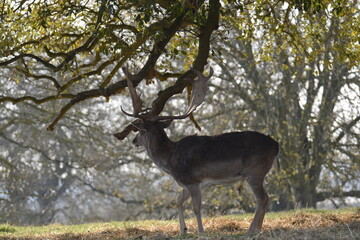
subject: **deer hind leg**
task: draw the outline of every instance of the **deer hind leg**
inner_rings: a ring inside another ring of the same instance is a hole
[[[179,196],[177,201],[178,209],[179,218],[180,226],[180,231],[181,235],[185,234],[187,230],[184,218],[183,211],[184,211],[183,207],[183,203],[190,197],[190,193],[184,187],[183,189]]]
[[[201,190],[199,184],[195,184],[193,185],[187,186],[187,188],[190,193],[192,199],[193,209],[194,212],[196,216],[198,227],[199,234],[200,233],[204,233],[204,230],[202,222],[201,213]]]
[[[256,202],[257,204],[255,216],[252,222],[248,231],[248,233],[253,233],[261,230],[266,210],[268,205],[269,197],[264,188],[263,185],[264,178],[260,178],[262,179],[257,179],[253,180],[251,179],[248,181],[256,198]]]

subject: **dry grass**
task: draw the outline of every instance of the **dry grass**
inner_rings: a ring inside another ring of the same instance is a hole
[[[307,210],[277,213],[270,213],[266,216],[262,232],[254,235],[246,235],[245,233],[252,219],[251,215],[239,216],[225,216],[205,219],[204,223],[206,235],[202,236],[198,236],[196,232],[196,223],[194,219],[190,219],[187,223],[189,228],[190,234],[183,236],[179,236],[178,225],[177,221],[154,221],[111,223],[102,223],[72,226],[50,225],[36,230],[37,227],[24,227],[0,226],[0,239],[12,240],[17,239],[29,240],[38,239],[61,240],[78,240],[82,239],[86,240],[105,239],[141,239],[154,240],[177,239],[219,240],[232,239],[242,239],[246,240],[255,239],[292,239],[314,239],[319,240],[324,239],[360,239],[360,209],[352,209],[345,211],[313,211]]]

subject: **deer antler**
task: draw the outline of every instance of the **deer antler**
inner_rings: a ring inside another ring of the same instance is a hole
[[[134,75],[133,75],[128,71],[127,67],[123,67],[122,69],[125,74],[127,80],[127,84],[130,94],[132,101],[133,108],[133,112],[132,114],[127,112],[121,107],[122,112],[127,115],[132,117],[139,118],[133,122],[137,122],[144,117],[140,115],[142,114],[141,113],[147,110],[145,109],[144,111],[143,106],[143,102],[140,97],[136,92],[133,81],[134,79]],[[131,131],[136,131],[136,129],[133,124],[130,124],[122,131],[118,133],[114,134],[114,135],[117,139],[122,140],[126,138]]]
[[[191,70],[196,73],[198,80],[192,82],[193,87],[189,105],[186,111],[183,115],[173,116],[155,116],[151,119],[153,120],[157,120],[178,119],[183,119],[189,116],[204,100],[207,90],[207,81],[210,79],[214,72],[212,68],[210,66],[210,72],[208,76],[207,77],[203,76],[201,72],[195,69]]]
[[[133,108],[133,112],[132,114],[127,112],[121,107],[122,112],[127,115],[132,117],[141,118],[140,115],[141,112],[145,111],[143,108],[143,102],[140,97],[136,92],[133,82],[134,77],[133,76],[128,70],[127,67],[123,67],[122,69],[125,74],[127,81],[128,88],[131,96]]]
[[[192,69],[197,75],[198,79],[197,81],[193,81],[193,88],[190,103],[188,108],[186,112],[189,114],[195,110],[197,106],[198,106],[203,102],[206,95],[207,89],[207,82],[212,76],[214,72],[212,68],[210,66],[210,72],[208,76],[207,77],[203,76],[201,72],[196,69]]]
[[[213,70],[210,66],[210,72],[207,77],[203,76],[201,72],[195,69],[191,69],[197,76],[197,80],[192,82],[192,92],[189,105],[185,113],[186,114],[175,116],[152,116],[150,111],[150,114],[146,114],[148,109],[143,109],[143,102],[140,98],[135,89],[133,81],[134,75],[130,74],[127,68],[122,68],[126,76],[128,87],[131,96],[133,107],[133,114],[127,112],[121,107],[122,112],[127,115],[138,119],[133,122],[138,122],[146,119],[152,121],[164,120],[183,119],[189,116],[204,100],[206,94],[207,88],[207,82],[213,74]],[[123,131],[119,133],[114,134],[119,140],[123,140],[131,131],[137,131],[133,124],[129,124]]]

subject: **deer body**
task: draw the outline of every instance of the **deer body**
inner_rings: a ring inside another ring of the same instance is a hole
[[[278,143],[270,137],[257,132],[250,131],[226,133],[215,136],[188,136],[177,142],[170,141],[163,128],[168,127],[174,119],[183,119],[187,117],[203,102],[206,92],[206,81],[214,74],[211,67],[209,76],[205,77],[198,71],[192,68],[199,80],[190,82],[193,87],[189,105],[184,115],[175,116],[162,116],[142,108],[143,102],[137,94],[133,82],[134,76],[129,73],[127,69],[123,68],[132,100],[134,110],[132,114],[122,111],[127,115],[138,119],[133,122],[120,133],[114,135],[122,141],[133,129],[139,131],[132,143],[138,146],[143,146],[154,163],[161,169],[172,176],[183,189],[178,198],[178,206],[181,235],[187,231],[183,214],[183,203],[191,196],[194,212],[197,219],[199,233],[204,233],[201,216],[201,189],[209,185],[228,183],[247,180],[256,197],[257,205],[255,216],[248,231],[250,233],[261,230],[262,225],[269,198],[263,187],[264,179],[273,164],[278,152]]]
[[[263,171],[268,172],[271,167],[272,163],[264,160],[260,155],[274,150],[274,144],[269,137],[256,132],[232,132],[214,136],[194,136],[186,137],[176,143],[174,165],[172,166],[175,170],[172,175],[182,183],[187,184],[197,182],[224,180],[233,178],[235,179],[241,176],[246,176],[252,168],[263,165]],[[184,180],[182,178],[184,174]]]
[[[189,136],[184,138],[177,142],[171,141],[167,136],[164,129],[170,123],[146,121],[136,126],[140,131],[133,141],[136,146],[144,146],[149,156],[158,167],[172,176],[177,183],[184,189],[178,200],[179,213],[181,228],[181,233],[186,233],[186,228],[183,216],[183,202],[191,196],[193,203],[194,211],[198,220],[199,232],[203,232],[200,209],[201,207],[201,189],[210,185],[228,183],[239,181],[247,180],[253,190],[258,202],[257,218],[254,219],[252,226],[249,231],[260,230],[267,205],[268,197],[263,188],[263,183],[265,176],[270,169],[278,152],[278,143],[270,137],[257,132],[248,131],[227,133],[215,136]]]

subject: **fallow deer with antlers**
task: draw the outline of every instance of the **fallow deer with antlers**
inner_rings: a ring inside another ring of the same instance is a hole
[[[271,168],[278,153],[278,143],[270,137],[254,131],[234,132],[213,136],[187,136],[176,142],[170,140],[164,130],[175,119],[183,119],[187,117],[203,102],[206,92],[206,82],[214,74],[211,68],[209,76],[205,77],[198,71],[193,69],[198,79],[192,82],[193,87],[189,105],[184,115],[175,116],[162,116],[149,114],[149,109],[144,110],[142,101],[136,92],[131,75],[126,68],[123,68],[132,100],[134,112],[130,114],[122,110],[127,115],[138,119],[131,125],[139,131],[133,141],[134,145],[144,147],[152,160],[160,169],[169,174],[183,189],[177,200],[181,235],[187,232],[183,214],[183,204],[190,196],[192,200],[193,210],[196,216],[199,233],[204,233],[201,215],[201,190],[208,185],[247,181],[256,197],[257,204],[255,216],[247,233],[252,233],[261,229],[269,198],[264,188],[264,178]],[[120,139],[124,137],[116,136]]]

